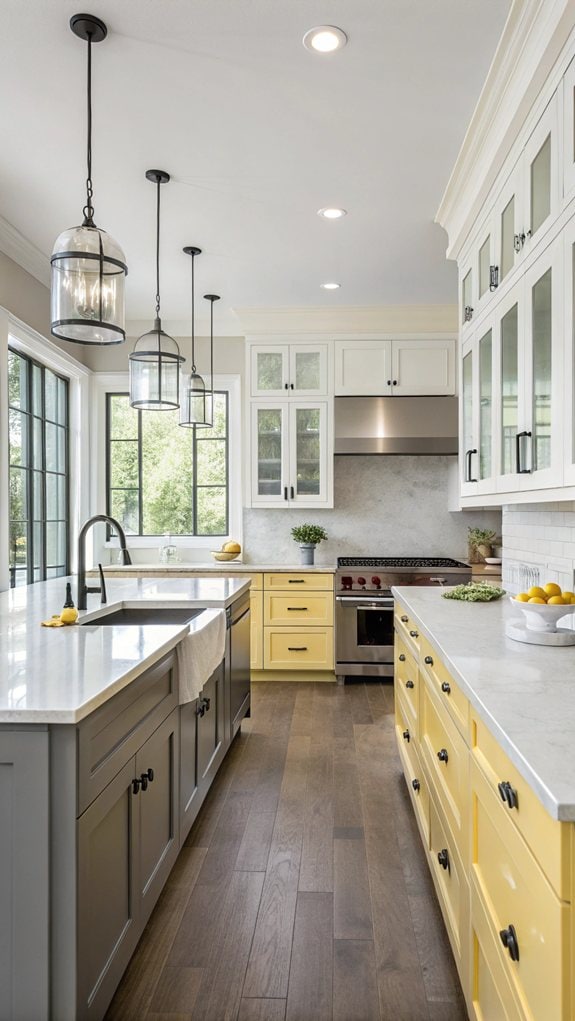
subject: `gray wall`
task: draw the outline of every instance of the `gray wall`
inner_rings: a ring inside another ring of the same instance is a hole
[[[214,372],[222,374],[239,374],[243,380],[245,369],[245,343],[243,337],[214,337]],[[94,371],[112,372],[128,370],[128,358],[134,346],[135,338],[129,336],[125,343],[104,348],[98,347],[87,349],[86,364]],[[196,341],[196,364],[201,374],[209,371],[209,337],[198,337]],[[186,360],[184,370],[189,371],[191,364],[191,339],[187,337],[175,337]]]
[[[501,513],[497,511],[448,512],[447,505],[449,467],[454,458],[445,457],[387,456],[335,457],[335,506],[333,510],[244,510],[244,560],[249,562],[294,564],[298,562],[299,551],[290,534],[292,525],[308,522],[324,525],[330,539],[316,549],[316,564],[332,564],[339,555],[407,556],[411,555],[448,556],[459,559],[467,556],[467,526],[491,528],[501,534]]]

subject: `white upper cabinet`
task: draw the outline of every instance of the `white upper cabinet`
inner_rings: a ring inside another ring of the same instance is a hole
[[[565,460],[564,469],[564,481],[566,485],[575,486],[575,216],[569,222],[564,232],[564,271],[565,288],[563,305],[564,309],[563,334],[565,342],[563,405],[564,409],[563,420]]]
[[[494,371],[496,355],[496,340],[492,324],[486,322],[483,328],[466,341],[462,354],[460,435],[461,496],[476,496],[494,491],[496,466],[495,429],[494,425],[496,412]]]
[[[571,62],[565,74],[563,81],[563,188],[565,199],[569,199],[575,192],[575,57]]]
[[[530,248],[553,219],[557,216],[562,190],[562,184],[558,160],[559,141],[558,118],[558,100],[556,92],[527,142],[524,152],[524,190],[525,196],[524,219],[525,242]]]
[[[333,476],[331,407],[328,401],[300,402],[285,401],[252,401],[251,406],[251,505],[262,507],[333,507]]]
[[[328,396],[328,367],[327,344],[314,345],[288,344],[284,345],[255,345],[251,347],[251,396],[264,398],[283,397],[305,397]]]
[[[438,340],[406,339],[402,340],[335,341],[335,396],[365,396],[374,395],[419,396],[449,395],[455,393],[455,341],[450,339]]]

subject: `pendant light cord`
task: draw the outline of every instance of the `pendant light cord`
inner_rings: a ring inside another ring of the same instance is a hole
[[[88,47],[87,70],[87,168],[86,191],[86,204],[83,210],[84,216],[84,226],[93,226],[93,221],[94,209],[92,204],[93,194],[92,171],[92,37],[89,33],[87,43]]]
[[[195,270],[194,266],[195,258],[195,254],[192,252],[192,300],[191,304],[192,332],[192,363],[191,372],[193,376],[196,372],[195,353]]]
[[[156,232],[156,318],[160,319],[160,193],[161,183],[158,177],[157,185],[157,189]]]

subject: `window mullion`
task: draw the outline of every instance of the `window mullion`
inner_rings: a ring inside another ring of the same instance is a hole
[[[142,411],[138,411],[138,532],[141,537],[143,534],[143,461],[142,440],[143,436],[142,421]]]

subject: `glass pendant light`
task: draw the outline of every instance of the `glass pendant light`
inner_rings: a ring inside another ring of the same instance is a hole
[[[75,35],[87,42],[87,159],[86,204],[83,209],[84,218],[81,225],[65,230],[56,240],[51,258],[51,333],[59,339],[77,343],[101,345],[122,343],[125,339],[125,308],[124,297],[127,268],[123,251],[113,238],[94,224],[92,169],[92,116],[91,77],[92,44],[102,41],[107,35],[106,25],[97,17],[85,13],[71,17],[70,26]]]
[[[184,384],[180,412],[180,425],[186,427],[198,426],[203,427],[211,425],[209,418],[209,392],[201,375],[197,372],[195,360],[195,273],[194,269],[195,257],[201,253],[201,249],[194,246],[188,246],[183,249],[184,253],[190,255],[192,259],[192,299],[191,318],[192,362],[190,374]]]
[[[206,425],[213,426],[214,422],[214,404],[215,400],[214,391],[214,345],[213,314],[214,302],[220,300],[220,296],[215,294],[205,294],[204,299],[210,302],[210,389],[207,394],[206,398],[207,402],[207,420]]]
[[[160,305],[159,249],[160,241],[160,187],[171,179],[169,174],[160,170],[147,170],[146,178],[157,185],[156,222],[156,314],[153,329],[143,335],[136,341],[133,351],[129,357],[129,390],[131,406],[143,410],[172,410],[179,408],[179,393],[180,363],[184,362],[177,343],[174,339],[164,332],[161,326]]]

